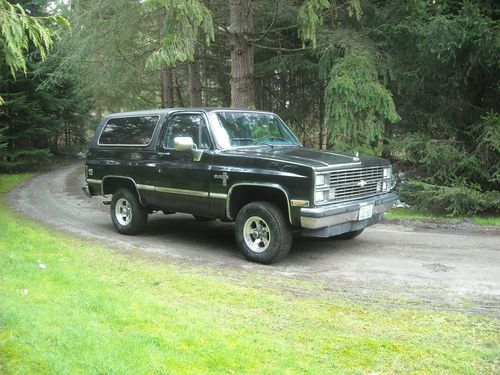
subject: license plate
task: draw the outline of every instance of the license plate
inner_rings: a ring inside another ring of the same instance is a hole
[[[358,220],[363,220],[371,218],[373,213],[373,205],[368,205],[360,207],[359,212]]]

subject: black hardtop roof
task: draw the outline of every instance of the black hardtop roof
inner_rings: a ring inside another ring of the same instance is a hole
[[[145,115],[155,115],[168,114],[172,112],[179,111],[183,112],[183,111],[187,112],[192,111],[203,112],[207,113],[215,111],[234,111],[264,113],[272,113],[272,112],[260,110],[240,109],[235,108],[213,107],[199,107],[185,108],[180,107],[176,108],[164,108],[156,109],[140,110],[124,112],[118,112],[109,114],[102,117],[108,118],[124,116]]]

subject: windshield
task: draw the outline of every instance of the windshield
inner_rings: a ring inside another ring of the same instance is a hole
[[[276,115],[265,113],[227,111],[229,112],[215,112],[216,121],[212,121],[214,130],[214,134],[217,139],[217,143],[223,148],[227,148],[251,146],[255,146],[263,144],[273,146],[300,146],[294,135]]]

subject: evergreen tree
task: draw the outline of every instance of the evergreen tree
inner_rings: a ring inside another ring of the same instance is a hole
[[[46,79],[54,72],[54,64],[51,58],[37,52],[36,44],[32,44],[30,51],[30,59],[25,59],[22,71],[13,71],[11,66],[5,65],[0,66],[0,94],[4,99],[4,103],[0,108],[0,123],[3,127],[2,133],[7,145],[2,151],[0,158],[0,168],[5,170],[28,169],[45,162],[51,151],[59,151],[57,147],[58,135],[62,128],[67,127],[67,133],[66,151],[77,139],[81,143],[85,140],[84,127],[87,123],[91,102],[83,93],[78,84],[78,78],[76,74],[68,75],[55,86],[45,84]],[[45,3],[40,1],[35,3],[27,2],[23,4],[29,14],[33,16],[45,17],[42,10]]]
[[[26,3],[21,1],[11,2],[4,0],[0,0],[0,66],[6,66],[10,69],[10,73],[14,76],[18,70],[26,73],[26,61],[25,54],[29,52],[30,43],[39,54],[42,60],[45,59],[53,44],[53,38],[58,37],[59,33],[57,26],[61,26],[65,28],[69,28],[69,24],[66,19],[60,16],[55,16],[35,17],[27,13],[21,4]],[[0,150],[6,147],[6,143],[2,143],[4,140],[5,124],[0,123]],[[3,104],[4,100],[0,94],[0,106]]]
[[[7,65],[3,63],[0,95],[7,95],[9,111],[27,114],[28,105],[32,105],[33,118],[24,124],[18,116],[14,122],[4,109],[3,116],[16,131],[6,130],[12,155],[14,146],[25,150],[33,147],[60,150],[78,141],[84,132],[82,124],[90,106],[94,106],[97,118],[104,112],[163,106],[192,105],[254,107],[277,112],[292,126],[306,146],[362,151],[390,157],[416,181],[406,185],[400,194],[414,203],[455,213],[497,209],[500,173],[499,67],[500,33],[498,4],[493,1],[400,1],[262,0],[256,1],[210,0],[75,0],[60,4],[59,10],[73,21],[73,32],[61,34],[61,39],[48,64],[40,64],[50,47],[46,44],[27,64],[27,75],[18,74],[15,82]],[[5,39],[5,30],[16,30],[14,35],[26,33],[26,24],[20,28],[1,27],[0,39]],[[21,53],[36,52],[36,40],[28,51],[21,42]],[[41,18],[42,25],[57,24],[57,19]],[[14,13],[23,19],[30,16],[15,8]],[[25,3],[43,5],[45,0]],[[0,0],[0,15],[2,7],[8,2]],[[1,59],[7,59],[3,46]],[[80,96],[81,104],[71,100]]]

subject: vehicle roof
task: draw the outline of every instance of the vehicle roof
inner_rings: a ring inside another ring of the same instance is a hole
[[[167,114],[176,111],[186,111],[184,112],[195,111],[203,112],[207,113],[217,111],[237,111],[263,113],[273,113],[271,112],[262,110],[240,109],[235,108],[213,107],[195,107],[189,108],[177,107],[175,108],[164,108],[156,109],[140,110],[124,112],[118,112],[109,114],[103,117],[107,118],[110,117],[124,116],[145,115],[150,115]]]

